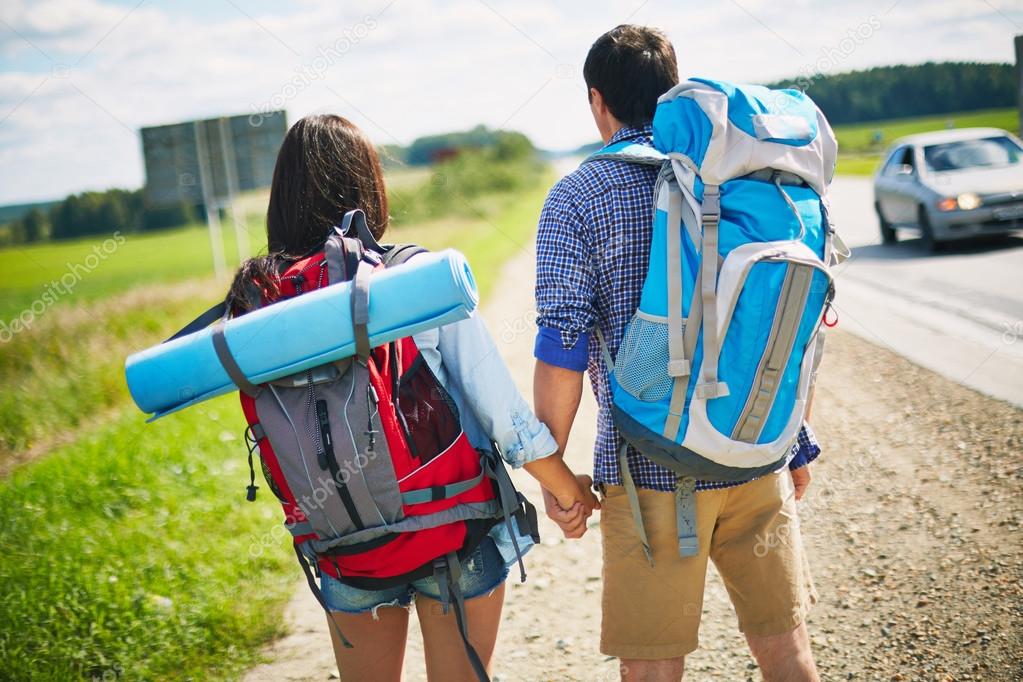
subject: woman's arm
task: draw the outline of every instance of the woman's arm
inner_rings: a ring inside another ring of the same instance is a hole
[[[568,510],[578,501],[591,508],[595,498],[588,488],[584,491],[571,470],[559,455],[558,445],[547,426],[538,420],[518,390],[488,330],[480,317],[474,313],[470,318],[436,329],[436,349],[448,381],[455,386],[474,413],[487,435],[498,445],[505,460],[514,468],[523,467],[558,499],[560,505]],[[423,343],[433,340],[424,334]]]

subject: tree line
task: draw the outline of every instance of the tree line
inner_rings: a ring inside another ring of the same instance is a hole
[[[830,75],[808,74],[770,84],[772,88],[796,88],[806,91],[833,124],[854,123],[1017,106],[1017,87],[1013,65],[960,62],[928,63],[923,64],[877,67],[865,70]]]
[[[428,146],[414,144],[409,149],[419,149],[411,158],[419,159],[424,148],[431,148],[434,160],[429,178],[418,186],[389,188],[388,195],[393,222],[398,227],[425,220],[456,214],[480,215],[476,200],[487,195],[513,193],[532,187],[542,178],[544,165],[535,147],[528,137],[520,133],[503,131],[486,131],[492,136],[484,143],[478,143],[481,127],[467,133],[454,133],[443,136],[432,136]],[[465,139],[472,139],[477,143],[462,145]],[[447,144],[437,144],[443,138]]]
[[[515,132],[491,129],[483,125],[479,125],[469,130],[424,136],[416,139],[408,146],[388,145],[381,147],[381,157],[385,164],[398,165],[424,166],[444,161],[465,150],[502,147],[506,149],[515,146],[532,151],[534,146],[525,135]]]
[[[162,208],[152,208],[145,205],[142,190],[111,189],[103,192],[91,191],[71,195],[46,209],[33,208],[19,218],[8,222],[0,233],[0,245],[37,242],[47,240],[64,240],[99,234],[108,234],[118,231],[125,233],[145,231],[181,225],[195,220],[201,208],[183,204]]]

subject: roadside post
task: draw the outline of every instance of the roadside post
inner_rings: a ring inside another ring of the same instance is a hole
[[[1017,35],[1014,40],[1015,46],[1016,68],[1017,96],[1017,102],[1019,114],[1019,127],[1018,132],[1023,135],[1023,35]]]

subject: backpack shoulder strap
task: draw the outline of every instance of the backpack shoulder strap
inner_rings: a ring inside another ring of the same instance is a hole
[[[239,367],[227,343],[224,333],[224,327],[229,309],[227,298],[211,307],[164,342],[166,343],[206,328],[215,323],[213,329],[212,340],[215,352],[219,361],[233,383],[241,390],[247,394],[254,397],[258,394],[260,389],[249,381]]]
[[[428,249],[419,245],[410,243],[408,244],[396,244],[384,247],[385,250],[383,254],[382,261],[387,268],[403,264],[416,255],[428,252]]]
[[[622,141],[604,147],[588,157],[583,163],[599,160],[615,160],[643,165],[660,166],[669,159],[666,155],[651,146],[628,141]]]
[[[360,262],[367,253],[373,252],[367,251],[360,240],[353,237],[345,237],[338,233],[329,235],[324,246],[324,257],[327,264],[328,284],[334,284],[350,280],[354,277]]]
[[[224,318],[228,310],[227,300],[226,299],[212,306],[186,325],[180,330],[164,341],[166,343],[181,337],[188,335],[205,328],[216,321]]]

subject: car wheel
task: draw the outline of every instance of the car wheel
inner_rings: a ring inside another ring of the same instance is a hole
[[[880,232],[882,244],[889,245],[894,244],[898,241],[896,229],[891,226],[889,222],[885,219],[881,211],[879,204],[875,202],[875,211],[877,215],[880,227]]]
[[[939,251],[941,246],[939,242],[935,240],[933,229],[929,216],[924,206],[918,207],[918,223],[921,235],[921,240],[925,250],[931,253]]]

